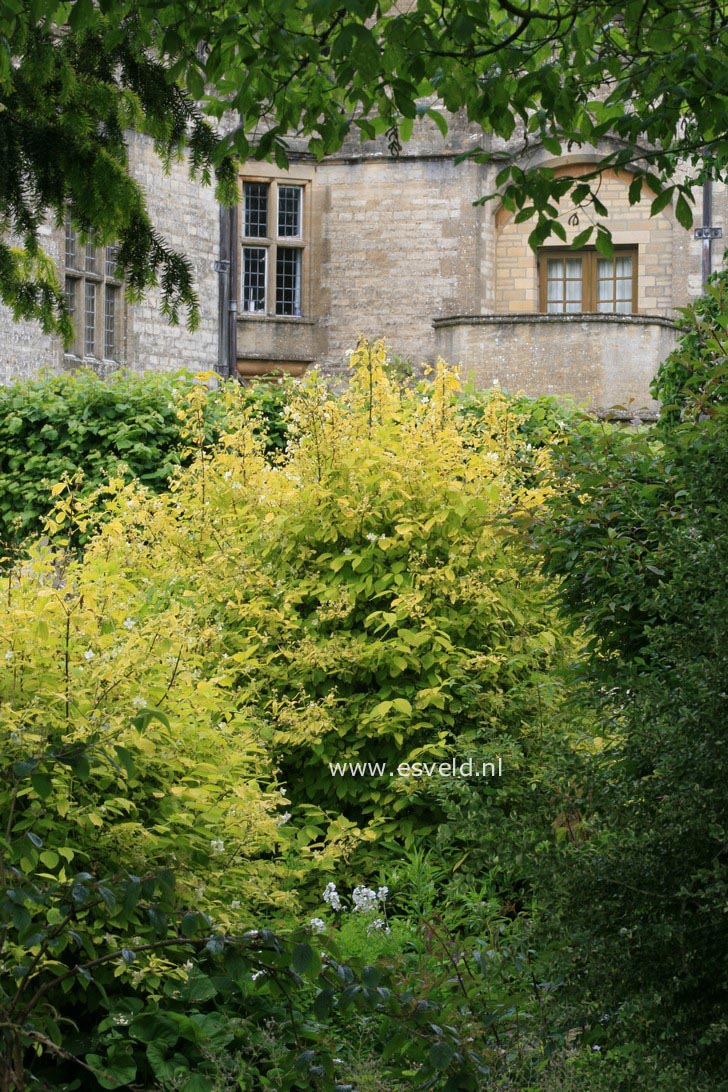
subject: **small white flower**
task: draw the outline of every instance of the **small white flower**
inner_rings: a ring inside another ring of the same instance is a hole
[[[309,926],[314,932],[319,934],[325,932],[326,928],[325,922],[321,918],[315,917],[309,921]]]
[[[389,933],[390,929],[386,922],[383,918],[377,918],[370,923],[367,927],[367,935],[374,931],[380,931],[385,933]]]
[[[194,965],[192,961],[188,959],[183,965],[183,970],[188,973],[192,971]]]
[[[137,708],[142,708],[146,707],[147,703],[146,699],[140,696],[135,696],[132,700],[131,704]]]
[[[5,654],[5,660],[9,662],[13,659],[14,654],[12,650],[8,650]]]
[[[259,978],[265,976],[266,972],[262,969],[252,973],[252,981],[256,981]]]
[[[353,549],[346,547],[348,548],[344,548],[343,552],[344,556],[351,556],[353,551],[351,550]]]
[[[129,630],[133,629],[136,624],[135,618],[128,617],[123,621],[123,625],[125,629]]]
[[[366,534],[366,539],[371,543],[373,543],[377,541],[377,537],[379,537],[374,533],[371,532]]]
[[[93,659],[95,654],[91,649],[87,649],[84,653],[84,658],[88,663]]]
[[[292,816],[291,812],[286,811],[279,816],[276,821],[279,826],[286,824],[290,820]]]
[[[211,851],[215,854],[222,854],[225,848],[225,844],[223,840],[219,839],[212,839],[210,842]]]
[[[232,900],[231,905],[231,909],[234,910],[239,910],[241,907],[241,901],[236,899],[237,900]]]
[[[377,898],[380,902],[384,903],[388,897],[389,891],[388,886],[381,886],[377,891]]]
[[[354,904],[353,909],[358,912],[367,913],[375,909],[378,901],[376,892],[364,886],[357,886],[352,893],[352,899]]]
[[[333,910],[336,911],[341,909],[341,900],[334,883],[330,882],[327,885],[323,893],[323,901],[330,905]]]
[[[130,1019],[128,1015],[119,1013],[113,1015],[112,1019],[115,1025],[120,1026],[126,1026],[130,1023]]]

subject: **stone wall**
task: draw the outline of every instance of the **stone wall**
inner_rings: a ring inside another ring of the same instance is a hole
[[[10,309],[0,303],[0,383],[7,384],[19,379],[29,379],[43,369],[58,371],[61,367],[62,356],[57,339],[43,333],[38,323],[29,322],[14,322]],[[63,253],[63,239],[60,233],[47,224],[41,227],[40,236],[42,246],[49,255],[60,264]]]
[[[478,387],[498,386],[513,393],[522,391],[531,396],[546,394],[571,396],[579,403],[601,412],[617,409],[620,416],[653,416],[658,406],[649,394],[649,384],[660,362],[668,355],[675,343],[675,327],[669,319],[648,316],[515,314],[511,315],[450,318],[436,322],[435,340],[438,351],[450,363],[462,366],[464,377],[473,380]]]
[[[185,162],[175,164],[169,174],[165,174],[149,140],[138,134],[129,134],[129,152],[133,175],[141,184],[147,197],[148,211],[156,228],[170,245],[184,253],[191,262],[201,309],[201,322],[196,332],[190,332],[182,322],[176,327],[170,325],[159,310],[160,293],[158,289],[151,290],[143,302],[128,310],[126,361],[131,368],[146,370],[174,370],[180,368],[209,371],[218,365],[218,298],[219,276],[213,269],[219,254],[219,208],[212,189],[190,178]]]
[[[640,203],[629,206],[628,193],[631,176],[626,172],[606,171],[599,189],[599,198],[609,210],[608,223],[615,244],[629,244],[638,247],[638,313],[670,315],[674,306],[673,257],[673,240],[676,224],[670,206],[655,217],[650,218],[649,211],[652,195],[645,193]],[[538,271],[536,258],[527,241],[534,224],[533,219],[516,224],[513,214],[502,208],[496,214],[496,276],[495,309],[497,313],[519,313],[539,310]],[[578,223],[568,223],[575,210],[570,200],[565,200],[559,219],[566,233],[567,244],[552,236],[545,245],[550,246],[566,245],[579,233],[599,219],[592,211],[578,212]],[[589,165],[570,164],[556,170],[556,174],[569,172],[577,175],[588,171]],[[677,231],[684,241],[686,233],[678,226]]]
[[[345,351],[355,345],[359,333],[386,338],[398,353],[418,363],[433,358],[432,319],[463,308],[479,310],[492,282],[485,256],[488,251],[488,219],[482,207],[473,207],[481,169],[472,164],[455,165],[449,157],[405,157],[395,160],[388,158],[351,162],[325,163],[314,180],[323,206],[321,255],[318,269],[319,285],[315,315],[325,332],[324,366],[334,370],[340,367]]]

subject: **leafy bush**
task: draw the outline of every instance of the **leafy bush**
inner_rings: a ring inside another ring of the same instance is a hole
[[[23,539],[37,533],[52,505],[51,486],[66,477],[75,478],[76,491],[85,496],[109,478],[122,474],[128,480],[135,478],[153,491],[165,490],[175,470],[190,459],[186,424],[190,408],[190,398],[202,381],[189,373],[136,375],[119,371],[105,381],[88,370],[73,375],[49,376],[0,388],[0,543],[7,548],[17,547]],[[262,384],[245,389],[235,382],[218,389],[196,405],[204,418],[202,442],[210,446],[226,426],[228,415],[249,407],[269,451],[281,450],[285,443],[285,424],[282,415],[287,389],[284,385]]]
[[[1,921],[5,944],[0,986],[6,1081],[57,1079],[84,1087],[176,1087],[345,1088],[366,1061],[345,1052],[352,1012],[380,1088],[476,1089],[503,1076],[516,1056],[524,1088],[543,1060],[546,1017],[554,990],[541,977],[525,916],[533,864],[562,809],[552,757],[558,739],[568,752],[572,729],[562,727],[563,696],[547,674],[574,655],[529,542],[521,532],[555,488],[549,451],[518,434],[523,418],[504,397],[490,399],[474,428],[457,414],[457,378],[441,364],[426,387],[400,389],[385,376],[383,348],[362,344],[355,355],[352,391],[336,399],[315,375],[301,385],[279,416],[286,454],[270,459],[252,410],[240,408],[240,390],[190,386],[176,417],[186,459],[160,493],[118,475],[88,493],[60,481],[45,526],[50,543],[29,549],[7,574],[6,610],[0,621],[4,841]],[[359,925],[314,937],[305,931],[327,883],[356,869],[361,882],[401,857],[402,847],[429,836],[442,904],[425,905],[414,864],[392,903],[392,932],[374,968]],[[333,778],[328,762],[442,760],[472,754],[477,761],[503,756],[504,777],[438,784],[435,778]],[[210,444],[208,403],[219,409],[220,441]],[[455,867],[460,878],[451,909],[444,896]]]
[[[728,405],[728,271],[722,270],[715,273],[709,278],[704,294],[682,312],[677,324],[681,332],[677,346],[661,365],[652,385],[652,395],[662,401],[661,420],[668,425],[675,425],[681,420],[693,420],[703,415],[713,415],[716,407]]]
[[[573,987],[576,1010],[588,1025],[587,1040],[598,1041],[614,1060],[630,1058],[616,1087],[635,1088],[656,1073],[682,1074],[663,1087],[725,1088],[724,1063],[728,1031],[728,934],[726,930],[728,770],[725,680],[728,676],[727,442],[724,404],[712,397],[710,418],[686,414],[686,423],[676,426],[670,407],[656,437],[637,433],[609,434],[601,444],[575,448],[567,467],[569,486],[553,503],[554,519],[547,536],[550,566],[563,576],[564,597],[576,622],[585,622],[594,638],[588,667],[602,744],[583,754],[575,777],[580,785],[580,822],[550,878],[552,922],[559,924],[558,941],[574,960]],[[688,381],[684,405],[690,405],[697,389]],[[703,364],[696,358],[692,373],[697,376]]]

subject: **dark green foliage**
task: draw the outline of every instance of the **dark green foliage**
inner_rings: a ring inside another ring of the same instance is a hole
[[[724,1061],[728,1044],[728,927],[724,910],[728,883],[728,700],[728,440],[723,392],[716,379],[709,398],[711,417],[676,426],[669,424],[705,383],[705,356],[691,356],[690,344],[699,344],[706,310],[719,317],[715,292],[696,310],[696,328],[687,334],[679,359],[672,357],[658,379],[658,390],[673,392],[657,438],[639,432],[607,433],[600,445],[571,445],[566,467],[570,486],[556,504],[547,542],[549,568],[563,576],[563,596],[575,620],[586,624],[592,636],[592,655],[585,667],[601,722],[602,745],[573,772],[581,794],[579,822],[548,886],[559,942],[574,961],[571,983],[576,1006],[589,1026],[587,1037],[630,1063],[615,1088],[635,1088],[652,1073],[679,1067],[685,1087],[726,1088]]]
[[[671,426],[683,419],[695,419],[701,415],[712,416],[716,406],[725,405],[728,399],[728,272],[723,270],[713,274],[707,285],[705,294],[683,312],[677,323],[681,331],[677,347],[662,364],[652,385],[652,394],[662,401],[661,426]]]
[[[197,382],[190,373],[138,375],[121,371],[105,381],[89,371],[74,375],[50,376],[0,388],[0,543],[7,549],[17,548],[24,538],[38,533],[53,503],[50,488],[64,476],[83,471],[83,480],[76,486],[81,493],[89,492],[113,475],[138,479],[155,492],[165,489],[176,467],[188,460],[187,443],[178,413],[187,403],[187,396]],[[244,388],[234,382],[230,387],[238,403],[248,404],[258,419],[267,449],[274,452],[285,446],[285,425],[282,413],[286,397],[286,387],[262,385]],[[226,417],[224,390],[211,392],[206,402],[204,429],[207,444],[212,444],[223,429]]]
[[[140,185],[129,174],[125,131],[132,127],[150,134],[166,165],[187,148],[191,172],[207,182],[215,165],[220,199],[232,202],[236,198],[234,161],[216,155],[219,141],[190,98],[171,81],[164,66],[141,48],[137,40],[138,18],[132,13],[106,19],[92,4],[76,3],[64,33],[51,21],[57,5],[22,4],[0,7],[3,48],[0,58],[0,212],[3,222],[3,238],[0,242],[0,298],[11,308],[16,319],[38,318],[45,331],[58,331],[68,343],[73,333],[56,272],[39,247],[39,228],[48,216],[61,226],[69,212],[74,226],[87,238],[93,230],[97,244],[119,243],[118,267],[130,299],[138,299],[149,286],[160,284],[163,313],[175,323],[184,309],[190,328],[198,322],[199,310],[189,261],[166,244],[151,224]]]

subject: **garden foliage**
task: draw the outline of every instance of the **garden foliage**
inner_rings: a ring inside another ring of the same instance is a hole
[[[724,1088],[728,991],[725,895],[728,876],[726,861],[726,698],[728,619],[726,384],[722,332],[725,325],[724,276],[717,277],[707,296],[686,315],[682,340],[657,377],[655,388],[669,398],[658,427],[650,432],[605,432],[601,440],[566,445],[563,472],[570,486],[550,502],[552,515],[545,542],[548,566],[562,577],[561,590],[575,623],[585,624],[592,637],[591,655],[582,668],[593,688],[601,744],[592,755],[586,752],[575,777],[581,787],[582,823],[552,879],[552,923],[561,922],[560,959],[573,958],[572,989],[594,1040],[607,1047],[627,1089],[650,1079],[656,1087]]]
[[[6,549],[16,548],[27,538],[40,532],[42,520],[52,506],[51,486],[67,475],[75,478],[75,491],[84,496],[112,477],[134,478],[157,493],[166,488],[175,469],[190,459],[186,425],[190,394],[197,382],[190,373],[138,375],[119,371],[105,381],[90,371],[70,375],[48,376],[0,388],[0,543]],[[285,387],[280,384],[239,388],[241,402],[253,408],[268,448],[279,449],[285,445],[281,414]],[[214,389],[200,408],[204,418],[204,444],[212,444],[224,428],[224,416],[233,409]],[[195,442],[201,442],[198,429]]]
[[[205,383],[188,384],[163,421],[184,440],[179,463],[162,493],[145,442],[131,435],[150,483],[115,476],[86,493],[68,476],[54,485],[43,539],[7,569],[0,637],[3,754],[2,965],[3,1080],[7,1088],[60,1072],[66,1087],[177,1086],[193,1092],[236,1079],[279,1090],[346,1087],[345,1011],[353,1005],[385,1081],[416,1081],[421,1087],[477,1088],[505,1041],[516,1040],[524,1007],[537,1005],[527,940],[518,949],[518,909],[505,909],[505,883],[530,873],[525,859],[496,861],[496,831],[507,845],[509,818],[528,806],[534,829],[526,848],[546,836],[560,805],[537,761],[555,727],[558,699],[544,684],[544,672],[570,653],[530,551],[516,529],[550,493],[548,452],[525,445],[507,399],[495,393],[475,428],[455,413],[458,382],[443,364],[421,389],[401,389],[386,379],[383,348],[361,344],[354,355],[352,391],[336,399],[315,375],[296,389],[277,434],[289,436],[284,455],[266,449],[259,418],[234,385],[211,396]],[[427,930],[397,926],[393,935],[429,961],[434,995],[418,999],[417,960],[389,951],[390,970],[368,965],[366,941],[335,929],[315,943],[301,930],[328,882],[354,866],[376,871],[414,842],[416,830],[439,832],[444,866],[473,876],[493,849],[489,895],[471,915],[472,951],[463,952],[434,913]],[[480,760],[502,754],[505,779],[462,786],[463,797],[487,809],[487,825],[446,831],[447,802],[426,782],[332,778],[328,761],[437,759],[471,753]],[[504,996],[515,981],[526,987],[516,1009]],[[488,980],[489,1018],[481,1020],[478,997]],[[210,444],[210,405],[220,438]]]
[[[657,429],[637,432],[594,422],[551,402],[460,392],[457,376],[441,363],[421,384],[393,382],[383,346],[361,342],[352,356],[352,386],[336,397],[318,376],[243,397],[237,384],[211,392],[204,381],[121,381],[113,396],[151,420],[150,391],[176,389],[162,418],[168,461],[157,476],[152,443],[126,435],[140,462],[128,471],[92,455],[112,432],[74,411],[66,433],[89,432],[87,484],[68,473],[52,485],[42,539],[6,564],[0,632],[3,827],[0,842],[0,1012],[3,1090],[54,1080],[66,1088],[303,1089],[601,1090],[722,1088],[726,1030],[725,714],[728,457],[722,372],[707,341],[708,371],[672,398]],[[398,764],[502,759],[503,777],[406,777]],[[381,774],[332,773],[330,764],[387,763]],[[672,359],[657,384],[678,383]]]

